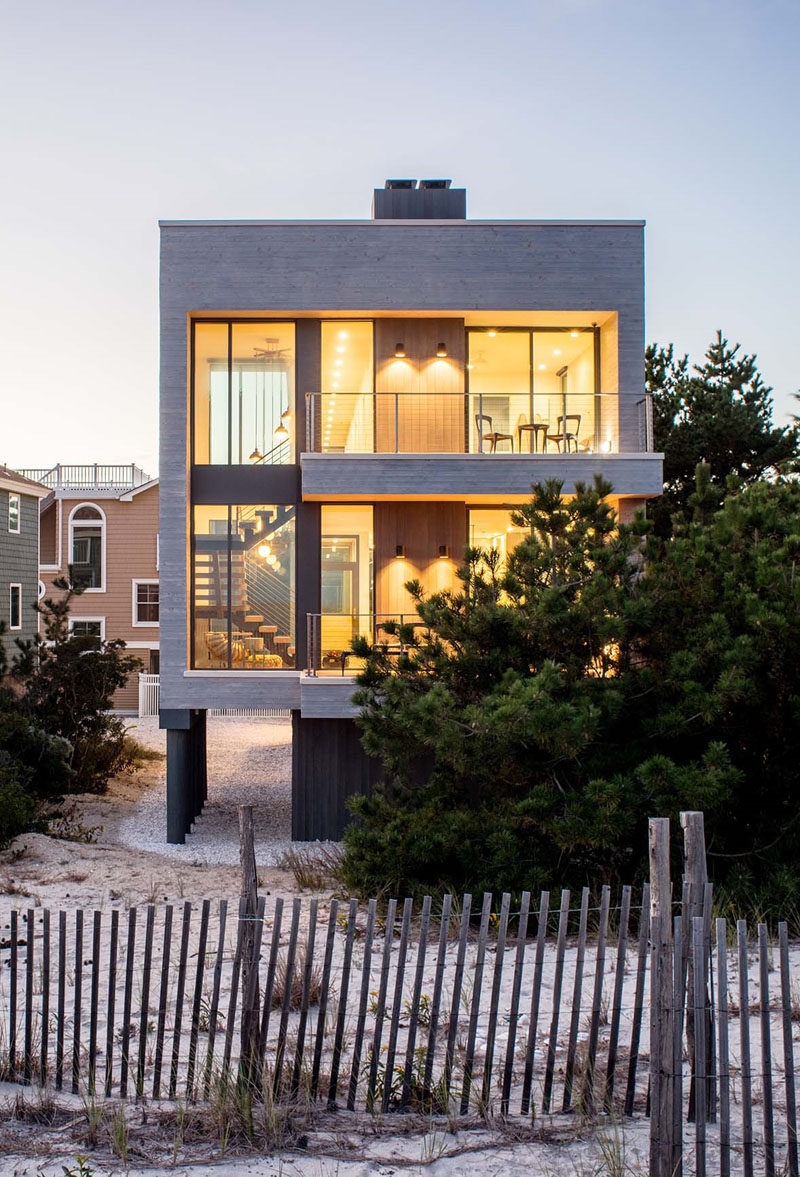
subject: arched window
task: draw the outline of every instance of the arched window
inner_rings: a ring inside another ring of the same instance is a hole
[[[92,504],[81,504],[72,510],[69,520],[69,554],[70,576],[72,584],[89,592],[105,592],[105,538],[106,519],[101,509]]]

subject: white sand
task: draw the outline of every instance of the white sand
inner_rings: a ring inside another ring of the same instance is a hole
[[[209,796],[203,813],[184,846],[169,846],[165,839],[165,797],[163,789],[151,790],[119,825],[118,842],[132,849],[152,851],[164,857],[204,864],[235,864],[239,861],[237,805],[250,804],[254,810],[257,861],[260,866],[275,866],[291,844],[291,723],[284,719],[211,717],[208,721],[207,737]],[[131,722],[130,731],[145,746],[164,751],[166,733],[158,730],[158,719],[142,719]]]

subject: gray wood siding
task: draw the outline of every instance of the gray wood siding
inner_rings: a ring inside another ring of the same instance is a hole
[[[21,494],[20,499],[20,533],[9,532],[8,527],[9,491],[0,488],[0,619],[8,626],[10,622],[10,584],[19,582],[22,586],[21,599],[21,629],[8,633],[4,642],[10,657],[16,652],[15,638],[31,640],[38,630],[38,615],[33,607],[38,598],[38,546],[39,506],[37,497]]]
[[[615,494],[648,497],[662,492],[662,454],[572,454],[433,455],[429,454],[303,454],[301,459],[303,496],[314,499],[342,499],[353,497],[369,500],[393,497],[432,499],[443,497],[466,499],[475,496],[528,495],[532,483],[555,477],[564,481],[564,493],[574,493],[576,481],[591,482],[595,473],[601,474],[611,483]]]

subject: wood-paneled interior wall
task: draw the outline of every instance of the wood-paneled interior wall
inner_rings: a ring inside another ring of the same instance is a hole
[[[414,613],[415,609],[412,599],[404,586],[407,581],[418,578],[428,594],[456,586],[455,570],[460,565],[467,540],[467,512],[464,502],[398,502],[377,502],[374,507],[374,543],[375,609],[377,614]],[[438,554],[441,545],[449,548],[449,557],[441,558]],[[398,545],[405,547],[405,557],[397,558],[395,552]]]
[[[375,451],[412,453],[435,452],[463,452],[465,448],[464,385],[465,341],[464,321],[459,319],[377,319],[375,327],[375,386],[377,395],[375,426]],[[444,343],[448,353],[447,358],[436,358],[438,343]],[[406,354],[404,360],[395,357],[397,343],[403,343]],[[401,394],[397,406],[397,441],[396,445],[395,393]]]

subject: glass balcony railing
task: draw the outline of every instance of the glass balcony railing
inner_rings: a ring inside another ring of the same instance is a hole
[[[385,626],[392,622],[420,627],[424,625],[417,612],[402,614],[342,613],[307,614],[307,669],[309,674],[350,675],[358,673],[363,668],[363,661],[355,656],[352,650],[353,640],[360,635],[372,643],[385,642],[390,653],[400,654],[403,646],[398,636],[386,632]]]
[[[386,393],[320,392],[306,396],[306,452],[338,454],[381,453],[514,454],[575,454],[620,452],[619,410],[622,394],[561,394],[532,398],[528,394]],[[637,441],[625,448],[646,452],[653,450],[652,407],[650,397],[646,393],[636,398]]]

